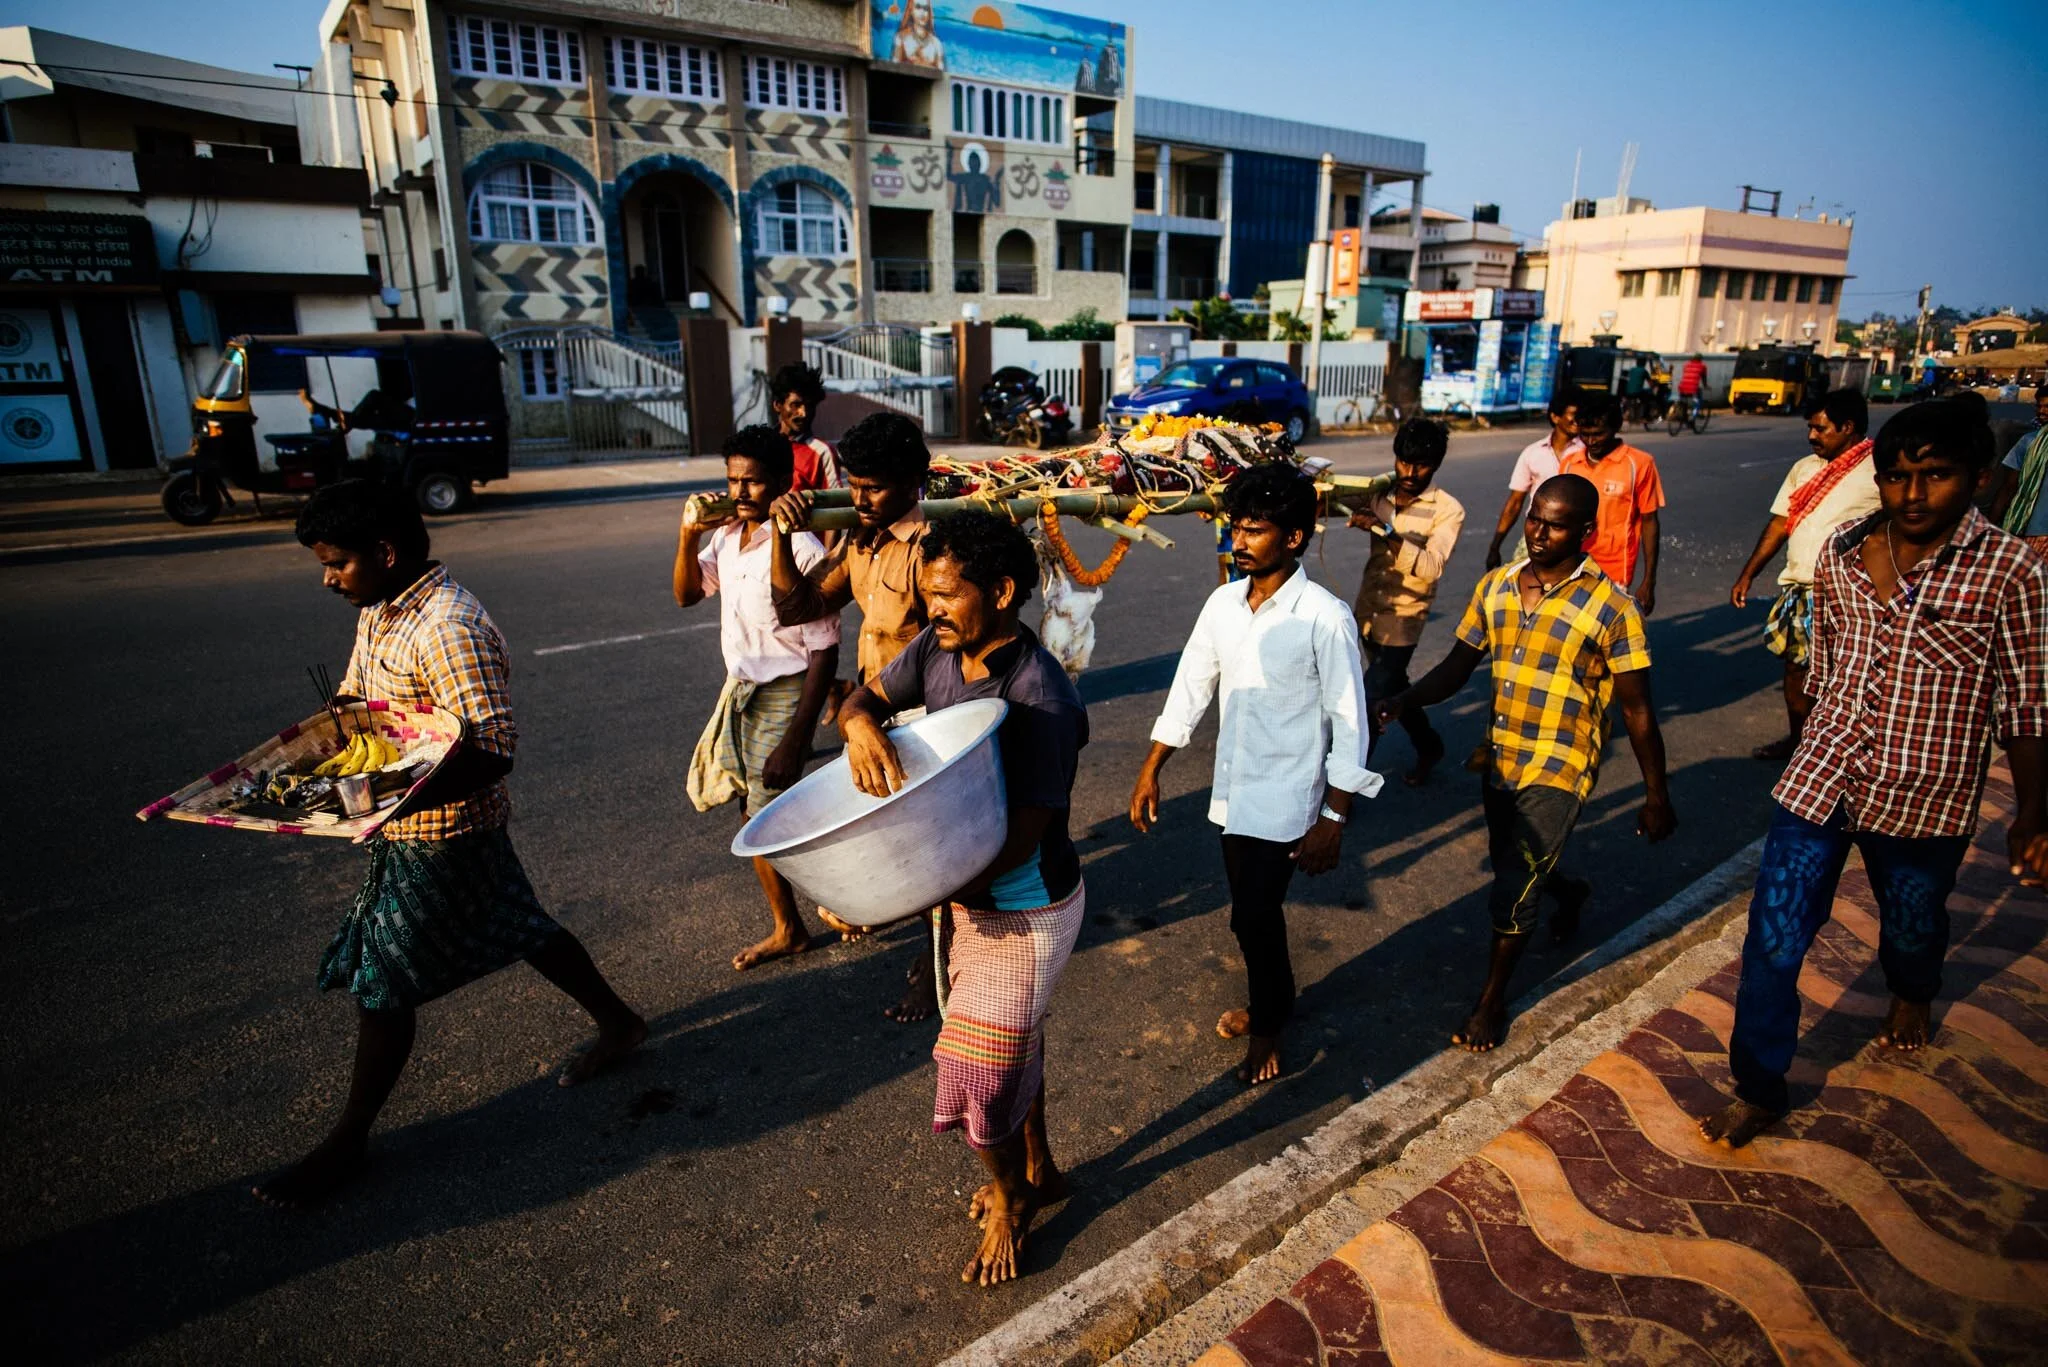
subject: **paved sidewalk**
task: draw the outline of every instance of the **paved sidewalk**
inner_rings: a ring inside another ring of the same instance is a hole
[[[1852,865],[1800,982],[1806,1006],[1793,1078],[1795,1111],[1780,1128],[1739,1152],[1704,1144],[1695,1122],[1723,1102],[1737,971],[1731,962],[1582,1068],[1549,1099],[1251,1315],[1199,1358],[1199,1367],[1542,1362],[1773,1363],[2039,1362],[2048,1338],[2048,902],[2009,879],[2002,841],[2013,795],[2001,769],[1985,798],[1985,826],[1951,902],[1953,941],[1932,1047],[1908,1056],[1870,1046],[1888,1001],[1874,960],[1878,928],[1867,877]]]

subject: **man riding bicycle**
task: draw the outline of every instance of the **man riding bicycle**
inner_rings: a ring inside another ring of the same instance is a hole
[[[1679,402],[1684,406],[1688,419],[1696,416],[1704,400],[1705,381],[1707,368],[1702,356],[1695,354],[1682,367],[1678,381],[1677,392]]]

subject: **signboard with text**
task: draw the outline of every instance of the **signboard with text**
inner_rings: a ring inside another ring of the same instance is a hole
[[[146,218],[136,215],[0,210],[0,284],[15,288],[56,289],[153,287],[160,282],[160,273],[151,226]]]

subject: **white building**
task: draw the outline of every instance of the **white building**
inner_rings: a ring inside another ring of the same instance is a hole
[[[27,27],[0,28],[0,112],[7,140],[0,143],[0,474],[149,468],[185,451],[190,438],[190,401],[215,368],[221,341],[239,333],[367,331],[376,282],[364,248],[365,180],[360,171],[303,166],[299,154],[299,97],[294,82],[202,65]],[[287,402],[304,378],[280,373],[271,380]]]
[[[1418,286],[1421,291],[1451,291],[1484,288],[1506,289],[1512,285],[1517,251],[1514,231],[1500,224],[1496,206],[1482,206],[1472,220],[1438,209],[1423,207]],[[1374,233],[1401,236],[1411,235],[1409,209],[1389,208],[1372,215]]]

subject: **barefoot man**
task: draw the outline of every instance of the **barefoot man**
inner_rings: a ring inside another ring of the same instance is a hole
[[[962,869],[962,886],[934,915],[943,971],[934,1132],[961,1128],[992,1179],[973,1196],[968,1213],[981,1224],[982,1238],[961,1279],[987,1286],[1017,1277],[1026,1234],[1038,1210],[1065,1197],[1066,1183],[1049,1150],[1045,1116],[1043,1019],[1085,915],[1085,896],[1079,860],[1068,829],[1071,790],[1089,726],[1086,711],[1063,668],[1018,619],[1038,572],[1035,552],[1025,534],[1005,518],[976,510],[935,519],[926,533],[920,579],[930,623],[892,662],[850,698],[840,724],[855,782],[864,792],[884,796],[902,785],[903,771],[883,725],[893,713],[921,705],[933,712],[978,698],[1002,698],[1010,708],[998,734],[1009,822],[1006,842],[986,869]]]
[[[2041,739],[2048,729],[2048,568],[2021,540],[1993,526],[1972,504],[1988,480],[1990,463],[1967,414],[1939,400],[1911,407],[1888,420],[1874,444],[1880,510],[1830,536],[1817,555],[1808,693],[1815,699],[1799,744],[1773,794],[1776,804],[1749,913],[1730,1052],[1736,1099],[1701,1124],[1705,1137],[1739,1148],[1788,1111],[1786,1074],[1794,1055],[1800,1015],[1797,981],[1806,952],[1831,912],[1837,881],[1851,846],[1860,849],[1881,917],[1880,960],[1893,1001],[1877,1043],[1906,1052],[1925,1045],[1949,937],[1947,898],[1975,832],[1994,733],[2008,751],[2017,803],[2006,841],[2014,875],[2048,873]]]
[[[800,777],[813,733],[838,666],[839,621],[835,614],[788,628],[779,623],[773,602],[769,506],[791,488],[791,444],[771,427],[757,425],[736,431],[725,443],[726,477],[733,515],[722,522],[708,516],[705,496],[693,496],[686,504],[672,576],[676,602],[687,609],[715,593],[720,599],[721,645],[728,677],[693,754],[687,778],[688,796],[699,812],[742,797],[745,815],[753,815]],[[763,858],[753,864],[772,915],[771,935],[733,956],[734,969],[744,971],[764,961],[804,952],[811,944],[788,881]],[[795,565],[805,571],[824,557],[824,550],[815,535],[802,531],[788,538]]]
[[[431,558],[428,534],[414,500],[403,492],[363,481],[345,481],[316,492],[298,517],[296,535],[322,565],[323,585],[359,609],[354,647],[338,693],[343,700],[375,699],[411,708],[427,705],[462,716],[469,735],[431,780],[413,812],[388,823],[369,845],[370,874],[322,960],[317,981],[321,989],[346,988],[356,999],[359,1036],[344,1112],[326,1139],[295,1167],[253,1189],[258,1197],[277,1206],[302,1207],[317,1203],[362,1168],[370,1129],[410,1057],[419,1006],[522,959],[591,1014],[600,1031],[595,1042],[558,1075],[561,1086],[576,1085],[632,1050],[646,1037],[646,1023],[609,987],[576,937],[544,912],[509,840],[507,788],[517,736],[507,691],[508,659],[503,639],[477,599]]]
[[[1840,389],[1830,392],[1807,422],[1811,454],[1795,463],[1781,485],[1756,546],[1730,590],[1731,605],[1745,609],[1752,581],[1781,547],[1786,555],[1778,581],[1780,590],[1769,611],[1764,630],[1766,648],[1783,660],[1783,691],[1789,724],[1788,735],[1753,749],[1753,758],[1783,764],[1795,750],[1812,703],[1806,687],[1812,620],[1812,589],[1816,556],[1833,531],[1845,523],[1863,519],[1878,509],[1879,499],[1871,457],[1873,443],[1865,435],[1868,424],[1868,402],[1858,389]]]
[[[1584,802],[1596,786],[1609,706],[1617,698],[1646,787],[1637,830],[1654,844],[1676,827],[1666,787],[1664,748],[1649,694],[1649,655],[1640,611],[1587,552],[1598,517],[1599,493],[1580,476],[1565,473],[1539,485],[1524,527],[1528,559],[1488,572],[1477,585],[1450,654],[1410,690],[1376,704],[1384,719],[1404,708],[1444,702],[1461,688],[1484,659],[1491,664],[1490,760],[1481,791],[1493,877],[1490,905],[1493,934],[1488,972],[1478,1003],[1451,1040],[1470,1052],[1490,1051],[1505,1035],[1509,982],[1535,928],[1540,895],[1549,890],[1560,906],[1551,923],[1553,940],[1568,940],[1591,888],[1558,873],[1556,865]]]
[[[1248,1010],[1225,1011],[1216,1027],[1223,1038],[1249,1037],[1237,1078],[1247,1086],[1271,1081],[1282,1071],[1278,1039],[1296,998],[1283,906],[1295,870],[1314,877],[1336,867],[1355,795],[1375,796],[1382,779],[1367,769],[1366,702],[1356,625],[1340,599],[1310,581],[1299,562],[1320,516],[1320,497],[1311,479],[1286,462],[1256,466],[1231,482],[1226,494],[1237,579],[1212,591],[1185,646],[1132,794],[1129,818],[1141,833],[1159,820],[1160,772],[1176,751],[1188,746],[1213,697],[1221,700],[1209,817],[1221,829],[1222,854],[1232,901],[1231,927],[1246,963]]]
[[[930,454],[919,426],[903,414],[882,411],[865,417],[847,432],[841,448],[851,500],[859,518],[859,528],[805,572],[798,569],[790,534],[808,528],[814,495],[795,487],[775,501],[770,513],[775,535],[771,571],[778,621],[786,628],[837,615],[851,603],[862,613],[857,645],[857,683],[873,681],[925,626],[928,614],[917,583],[927,523],[919,502],[929,472]],[[883,1011],[891,1019],[905,1024],[926,1020],[938,1010],[931,947],[927,938],[913,955],[904,996]]]
[[[1394,439],[1396,479],[1392,490],[1375,498],[1369,508],[1351,515],[1349,526],[1372,533],[1372,547],[1354,607],[1367,663],[1366,690],[1369,697],[1389,696],[1410,686],[1409,669],[1441,580],[1460,535],[1466,513],[1460,501],[1432,483],[1447,454],[1448,430],[1442,422],[1412,417],[1402,424]],[[1445,752],[1444,742],[1421,709],[1402,713],[1400,720],[1415,751],[1416,762],[1403,779],[1410,787],[1420,786]],[[1381,729],[1370,724],[1371,742],[1376,748]]]

